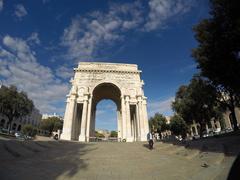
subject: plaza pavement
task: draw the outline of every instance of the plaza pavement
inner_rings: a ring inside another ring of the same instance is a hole
[[[108,142],[96,143],[86,143],[59,141],[55,141],[48,139],[39,139],[35,141],[20,141],[12,139],[0,138],[0,180],[39,180],[41,179],[46,180],[51,179],[64,180],[69,179],[82,180],[86,179],[91,180],[124,179],[122,180],[143,179],[168,180],[174,179],[178,180],[185,179],[202,179],[206,180],[211,179],[226,179],[229,170],[238,152],[230,153],[228,145],[229,139],[219,143],[209,141],[207,145],[203,142],[195,143],[186,146],[163,143],[156,143],[152,151],[147,148],[147,144],[142,142],[130,143],[112,143]],[[240,138],[236,136],[233,141],[239,142]],[[237,151],[240,147],[236,145],[235,150]]]

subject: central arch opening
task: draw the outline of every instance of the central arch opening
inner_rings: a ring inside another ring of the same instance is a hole
[[[104,139],[106,140],[109,138],[117,138],[117,107],[115,103],[111,100],[102,100],[97,104],[96,109],[96,117],[95,122],[96,120],[95,131],[95,136],[99,138],[99,137]]]
[[[117,139],[121,138],[121,117],[120,119],[121,113],[121,92],[119,88],[115,85],[111,83],[103,83],[95,87],[92,94],[93,94],[92,105],[92,114],[90,132],[90,136],[95,137],[99,136],[99,134],[103,134],[103,138],[107,139],[111,136],[111,139]],[[111,131],[113,131],[112,133],[111,135]]]

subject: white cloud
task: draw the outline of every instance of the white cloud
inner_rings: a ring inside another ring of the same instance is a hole
[[[28,14],[26,9],[25,8],[22,4],[17,4],[15,8],[15,12],[14,12],[16,16],[20,19]]]
[[[0,0],[0,13],[2,11],[3,7],[3,0]]]
[[[33,43],[39,45],[41,42],[39,38],[39,34],[37,32],[33,32],[27,39],[27,40],[29,43]]]
[[[170,97],[167,99],[159,101],[155,101],[149,102],[147,106],[148,108],[148,115],[149,117],[153,116],[157,112],[165,115],[169,115],[172,111],[171,107],[171,103],[174,101],[174,97]]]
[[[145,31],[150,31],[155,30],[166,25],[166,21],[173,17],[177,17],[189,11],[193,4],[193,0],[150,0],[149,3],[149,4],[150,11],[147,18],[147,21],[144,27]]]
[[[77,62],[82,60],[89,61],[99,58],[104,50],[114,47],[117,43],[122,42],[126,39],[126,33],[139,31],[147,32],[159,29],[165,27],[169,19],[176,18],[190,10],[193,4],[193,0],[150,0],[148,4],[147,3],[148,8],[143,8],[143,1],[136,1],[133,3],[125,3],[121,4],[117,3],[110,3],[109,9],[103,12],[97,11],[91,12],[84,16],[76,16],[68,27],[64,29],[64,32],[61,38],[61,45],[67,48],[66,58],[71,59]]]
[[[58,104],[65,101],[65,97],[69,89],[68,84],[64,83],[59,79],[55,77],[51,69],[38,63],[34,51],[32,51],[28,43],[24,40],[19,38],[15,38],[7,35],[3,39],[3,45],[5,46],[0,46],[0,77],[4,80],[3,83],[8,85],[13,84],[17,86],[20,89],[28,93],[28,95],[34,102],[37,108],[39,108],[42,113],[50,113],[55,112],[62,113],[64,109],[56,108]]]
[[[65,79],[69,79],[69,78],[73,77],[74,74],[73,69],[74,68],[70,68],[65,66],[62,66],[56,69],[56,74],[57,76],[62,78]]]
[[[141,7],[139,3],[135,3],[131,4],[125,4],[121,5],[113,4],[110,6],[109,11],[105,13],[97,11],[88,14],[86,17],[78,16],[72,19],[72,21],[69,27],[65,28],[62,38],[62,45],[68,48],[68,58],[73,59],[77,61],[82,60],[91,60],[98,55],[100,50],[106,47],[110,47],[116,43],[124,39],[124,36],[122,32],[136,28],[143,21],[140,9]]]

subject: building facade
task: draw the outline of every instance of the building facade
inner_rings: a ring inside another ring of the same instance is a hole
[[[42,117],[38,109],[34,108],[31,113],[32,114],[16,119],[13,120],[11,126],[11,130],[16,131],[21,131],[22,127],[26,124],[30,124],[34,126],[34,127],[38,127],[41,121]],[[8,118],[5,116],[0,114],[0,127],[5,129],[8,128]]]
[[[51,117],[56,117],[60,119],[61,120],[63,120],[63,117],[55,113],[51,114],[44,114],[42,115],[42,119],[47,119]]]

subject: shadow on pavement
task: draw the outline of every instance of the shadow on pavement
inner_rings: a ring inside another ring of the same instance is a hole
[[[86,160],[82,157],[89,152],[96,150],[93,144],[87,144],[75,142],[57,141],[32,141],[6,140],[0,140],[0,160],[1,164],[0,169],[0,180],[9,179],[7,180],[16,179],[55,179],[63,175],[66,177],[70,177],[74,176],[77,172],[81,171],[86,170],[88,166]]]
[[[148,144],[143,144],[143,148],[144,147],[150,150],[149,148],[149,144],[147,143]]]
[[[169,144],[172,144],[176,146],[183,146],[187,149],[194,149],[198,150],[202,152],[207,152],[224,153],[224,155],[229,156],[237,156],[240,152],[240,136],[239,132],[236,134],[232,134],[223,136],[219,136],[206,138],[194,140],[185,141],[179,142],[181,141],[166,139],[167,140],[162,140],[161,142]]]

